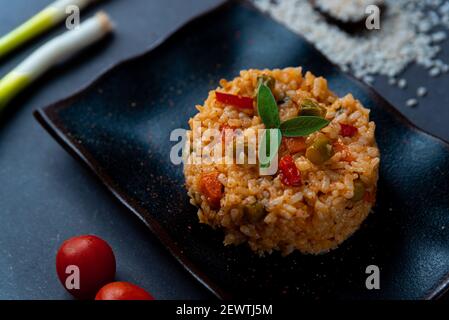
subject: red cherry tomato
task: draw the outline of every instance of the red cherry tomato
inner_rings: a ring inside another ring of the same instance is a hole
[[[84,299],[93,298],[98,290],[106,284],[114,280],[116,269],[116,263],[114,254],[110,246],[103,240],[97,236],[89,235],[83,235],[66,240],[59,249],[56,258],[56,267],[58,276],[62,284],[70,294],[80,299]]]
[[[143,289],[133,284],[126,282],[113,282],[106,285],[99,290],[94,300],[154,300],[154,298],[147,292]]]
[[[286,155],[281,158],[279,164],[280,175],[281,181],[284,185],[291,186],[300,186],[302,183],[301,179],[301,175],[294,162],[292,157],[290,155]]]

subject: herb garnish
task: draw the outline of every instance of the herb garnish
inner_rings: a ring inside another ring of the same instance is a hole
[[[329,124],[329,121],[323,118],[316,116],[300,116],[288,120],[282,123],[280,127],[282,134],[287,137],[293,137],[306,136],[312,133],[321,129]]]
[[[278,128],[280,127],[280,120],[277,103],[269,87],[264,84],[260,84],[258,89],[257,98],[257,103],[258,113],[261,118],[267,129]]]
[[[277,153],[281,142],[282,135],[289,137],[295,137],[306,136],[323,128],[329,124],[329,121],[319,116],[300,116],[293,118],[281,123],[277,103],[269,87],[263,83],[259,84],[257,92],[257,105],[258,113],[267,129],[279,129],[278,135],[279,139],[275,143],[275,150],[270,150],[270,135],[268,130],[263,136],[262,141],[267,147],[263,148],[267,154],[262,158],[260,153],[261,149],[259,147],[259,159],[269,159],[269,163],[260,163],[260,167],[266,168]]]

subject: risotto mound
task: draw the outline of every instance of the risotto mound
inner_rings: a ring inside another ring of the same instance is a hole
[[[269,253],[279,249],[285,256],[295,250],[315,254],[325,252],[335,248],[357,230],[374,205],[380,157],[375,140],[375,123],[369,121],[369,110],[365,108],[350,94],[340,98],[328,89],[327,81],[308,72],[303,75],[300,67],[270,70],[243,70],[233,81],[221,80],[220,87],[210,92],[204,104],[196,106],[198,113],[188,121],[192,130],[194,121],[199,121],[202,133],[207,129],[226,130],[240,129],[244,136],[249,129],[264,129],[265,125],[258,113],[256,94],[262,78],[269,87],[277,103],[280,120],[284,121],[300,116],[320,116],[330,122],[327,126],[306,136],[296,137],[283,137],[278,153],[279,171],[273,175],[259,175],[259,164],[192,163],[187,160],[194,156],[195,151],[188,154],[184,167],[186,187],[192,204],[198,207],[199,222],[225,230],[224,245],[247,243],[251,249],[260,254]],[[187,141],[194,143],[191,129],[187,134]],[[208,140],[202,142],[201,148],[207,148]]]

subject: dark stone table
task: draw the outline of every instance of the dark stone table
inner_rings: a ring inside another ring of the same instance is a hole
[[[137,54],[193,16],[217,4],[222,0],[104,0],[94,7],[83,12],[82,20],[101,8],[106,10],[114,20],[117,29],[114,36],[100,45],[52,71],[12,103],[9,110],[0,121],[0,299],[66,299],[70,297],[58,282],[55,270],[55,252],[64,239],[78,234],[96,234],[107,240],[112,246],[117,257],[118,279],[125,280],[141,285],[160,299],[189,299],[212,298],[211,294],[189,275],[169,254],[139,220],[127,211],[101,184],[93,175],[70,156],[42,129],[32,116],[32,111],[66,96],[81,88],[103,71],[118,61]],[[404,91],[390,87],[384,79],[377,80],[375,87],[413,121],[430,132],[449,141],[449,127],[446,123],[449,119],[449,75],[430,80],[420,68],[412,67],[404,74],[411,86]],[[46,5],[49,0],[0,0],[0,35],[5,33]],[[62,25],[0,62],[0,76],[5,74],[41,44],[65,29]],[[416,108],[412,109],[405,106],[405,101],[420,83],[432,89],[428,97]],[[448,57],[448,48],[447,44],[441,55]]]

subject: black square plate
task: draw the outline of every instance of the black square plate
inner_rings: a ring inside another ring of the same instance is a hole
[[[191,22],[164,42],[145,54],[117,65],[80,93],[36,112],[37,119],[66,149],[91,168],[112,192],[154,232],[175,257],[200,281],[221,298],[280,298],[424,299],[438,297],[447,289],[449,280],[449,148],[446,143],[414,127],[387,102],[374,91],[336,68],[305,40],[260,13],[247,3],[232,1]],[[294,254],[284,258],[277,254],[261,257],[252,254],[247,246],[223,247],[223,233],[197,223],[196,208],[190,205],[183,183],[182,167],[173,165],[169,157],[170,149],[175,143],[170,141],[170,132],[176,128],[187,128],[187,121],[195,112],[195,104],[202,103],[221,78],[234,78],[242,68],[280,68],[290,66],[300,66],[326,78],[331,89],[340,95],[350,92],[371,110],[371,116],[377,125],[377,140],[382,154],[377,205],[358,232],[331,253],[317,256]],[[381,272],[381,290],[367,290],[365,286],[367,265],[377,265]]]

